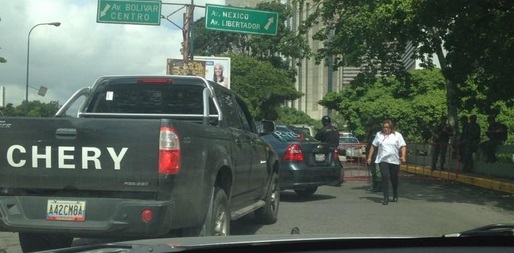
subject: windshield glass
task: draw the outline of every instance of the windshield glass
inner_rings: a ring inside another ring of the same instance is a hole
[[[491,224],[514,222],[514,0],[505,0],[167,0],[0,0],[0,252],[16,253],[144,238],[174,238],[191,237],[209,243],[210,236],[249,236],[250,240],[263,236],[281,238],[290,234],[351,237],[436,237]]]

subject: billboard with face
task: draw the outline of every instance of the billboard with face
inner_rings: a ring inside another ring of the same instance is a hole
[[[230,89],[230,71],[231,67],[230,63],[230,58],[226,57],[216,57],[198,56],[194,56],[194,61],[201,61],[205,62],[205,78],[212,81],[216,82]]]

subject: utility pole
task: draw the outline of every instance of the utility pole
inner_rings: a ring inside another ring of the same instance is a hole
[[[184,61],[193,60],[193,45],[191,36],[193,28],[192,24],[193,22],[195,5],[193,0],[191,0],[191,3],[186,5],[182,4],[170,3],[163,3],[161,4],[174,5],[182,5],[182,7],[168,15],[167,16],[161,15],[161,18],[165,19],[180,29],[181,29],[183,38],[182,47],[182,51],[181,51]],[[183,26],[181,27],[174,23],[170,18],[173,14],[185,8],[187,10],[183,14]],[[201,7],[203,6],[198,6]]]

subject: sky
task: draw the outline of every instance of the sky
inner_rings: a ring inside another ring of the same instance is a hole
[[[38,23],[61,22],[61,26],[41,25],[35,28],[30,35],[29,82],[29,101],[38,100],[45,103],[57,101],[62,105],[74,92],[83,87],[92,86],[96,79],[104,75],[143,74],[166,74],[166,58],[182,58],[180,51],[182,39],[182,31],[166,19],[161,19],[161,26],[96,23],[98,0],[0,0],[0,56],[6,58],[7,63],[0,64],[0,85],[5,87],[5,104],[11,103],[17,107],[25,98],[27,66],[27,46],[29,30]],[[191,0],[163,0],[161,14],[167,16],[182,6],[179,5],[169,5],[165,3],[191,3]],[[207,3],[224,5],[225,0],[194,0],[195,5],[203,6]],[[182,26],[183,9],[169,17],[178,25]],[[204,16],[205,8],[196,7],[195,12],[195,19]],[[44,97],[38,95],[39,86],[45,86],[48,90]]]

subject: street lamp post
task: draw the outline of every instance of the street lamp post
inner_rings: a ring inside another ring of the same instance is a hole
[[[28,104],[28,97],[29,79],[29,65],[30,39],[30,35],[32,31],[32,30],[41,25],[52,25],[57,27],[61,25],[61,23],[59,22],[52,22],[48,23],[41,23],[37,24],[31,28],[28,34],[27,45],[27,51],[26,70],[26,89],[25,100]]]

